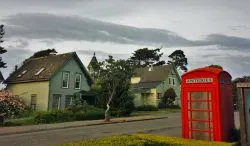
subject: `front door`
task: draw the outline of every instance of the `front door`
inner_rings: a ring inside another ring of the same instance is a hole
[[[246,100],[245,98],[246,102],[246,114],[247,116],[246,118],[247,122],[246,120],[247,128],[247,134],[248,132],[247,136],[248,140],[248,144],[250,144],[250,89],[245,89],[245,94],[244,92],[245,96]]]
[[[191,92],[187,92],[188,114],[188,124],[189,138],[203,140],[213,140],[213,135],[212,128],[213,130],[212,113],[212,92],[210,91],[189,91]]]

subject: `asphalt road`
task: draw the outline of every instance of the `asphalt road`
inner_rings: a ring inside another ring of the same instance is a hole
[[[72,128],[45,131],[22,134],[18,134],[5,136],[0,136],[0,146],[46,146],[56,144],[68,143],[73,141],[77,141],[85,139],[90,139],[108,136],[135,133],[155,133],[153,134],[161,133],[163,130],[166,135],[177,136],[181,134],[180,127],[181,122],[180,117],[180,113],[173,113],[168,115],[168,118],[162,119],[151,120],[143,121],[132,122],[112,124],[100,125],[95,126],[91,126]]]

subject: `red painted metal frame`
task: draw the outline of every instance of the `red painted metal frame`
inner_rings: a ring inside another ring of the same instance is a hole
[[[182,132],[182,137],[185,138],[192,138],[193,136],[193,131],[198,132],[207,132],[209,135],[209,139],[215,141],[219,140],[214,136],[219,134],[217,134],[213,133],[218,130],[214,130],[217,123],[221,123],[218,121],[221,119],[218,119],[216,113],[218,113],[218,104],[216,104],[213,101],[214,98],[218,98],[218,94],[216,97],[216,91],[214,87],[210,87],[208,88],[184,88],[182,91],[182,102],[181,100],[182,105],[183,105],[181,109],[182,111],[182,127],[183,125]],[[192,119],[192,111],[203,112],[207,112],[208,114],[208,120],[202,120]],[[207,96],[207,99],[205,100],[192,100],[191,93],[192,92],[206,92]],[[208,129],[206,130],[193,129],[192,125],[193,121],[205,122],[208,123]],[[208,104],[208,108],[207,110],[203,110],[193,109],[192,108],[192,102],[205,102]],[[213,117],[211,121],[210,113],[212,113],[212,114]],[[189,107],[185,105],[190,104],[190,109],[187,108]],[[212,131],[211,128],[211,123],[213,126]],[[212,106],[210,109],[210,102]],[[190,114],[190,120],[188,115],[188,114]],[[188,95],[189,93],[189,98],[191,99],[188,99]],[[209,98],[209,96],[210,92],[211,94]],[[191,131],[191,135],[189,134]],[[213,137],[210,136],[213,135]]]

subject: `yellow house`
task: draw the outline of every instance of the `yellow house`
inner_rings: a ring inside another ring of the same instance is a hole
[[[56,55],[52,55],[44,57],[34,58],[29,59],[23,63],[23,65],[19,68],[6,79],[3,83],[7,84],[6,88],[13,93],[18,96],[29,106],[34,110],[45,111],[52,109],[61,109],[65,108],[71,104],[73,98],[73,94],[82,90],[89,91],[92,80],[90,76],[75,52],[71,52],[63,54]]]
[[[135,96],[134,102],[135,106],[147,105],[151,105],[158,106],[159,103],[161,98],[167,89],[172,88],[173,88],[177,96],[175,101],[174,104],[179,105],[180,103],[180,91],[181,79],[176,69],[173,65],[161,65],[163,66],[148,67],[140,68],[136,69],[135,74],[131,79],[131,83],[132,85],[131,89],[133,92]]]

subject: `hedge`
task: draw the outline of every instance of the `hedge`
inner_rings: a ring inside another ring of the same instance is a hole
[[[107,146],[155,146],[182,146],[233,146],[237,144],[235,143],[215,142],[196,140],[189,139],[185,139],[174,137],[170,137],[153,135],[149,134],[132,134],[134,135],[120,136],[115,136],[93,140],[87,140],[76,143],[64,144],[59,146]]]
[[[72,121],[89,120],[95,120],[104,118],[104,111],[85,111],[87,112],[81,111],[74,113],[67,111],[53,111],[51,112],[41,112],[39,113],[34,117],[35,123],[39,124],[42,123],[52,123],[65,122]]]
[[[158,111],[158,108],[152,105],[141,105],[143,106],[138,106],[136,107],[136,111]]]

